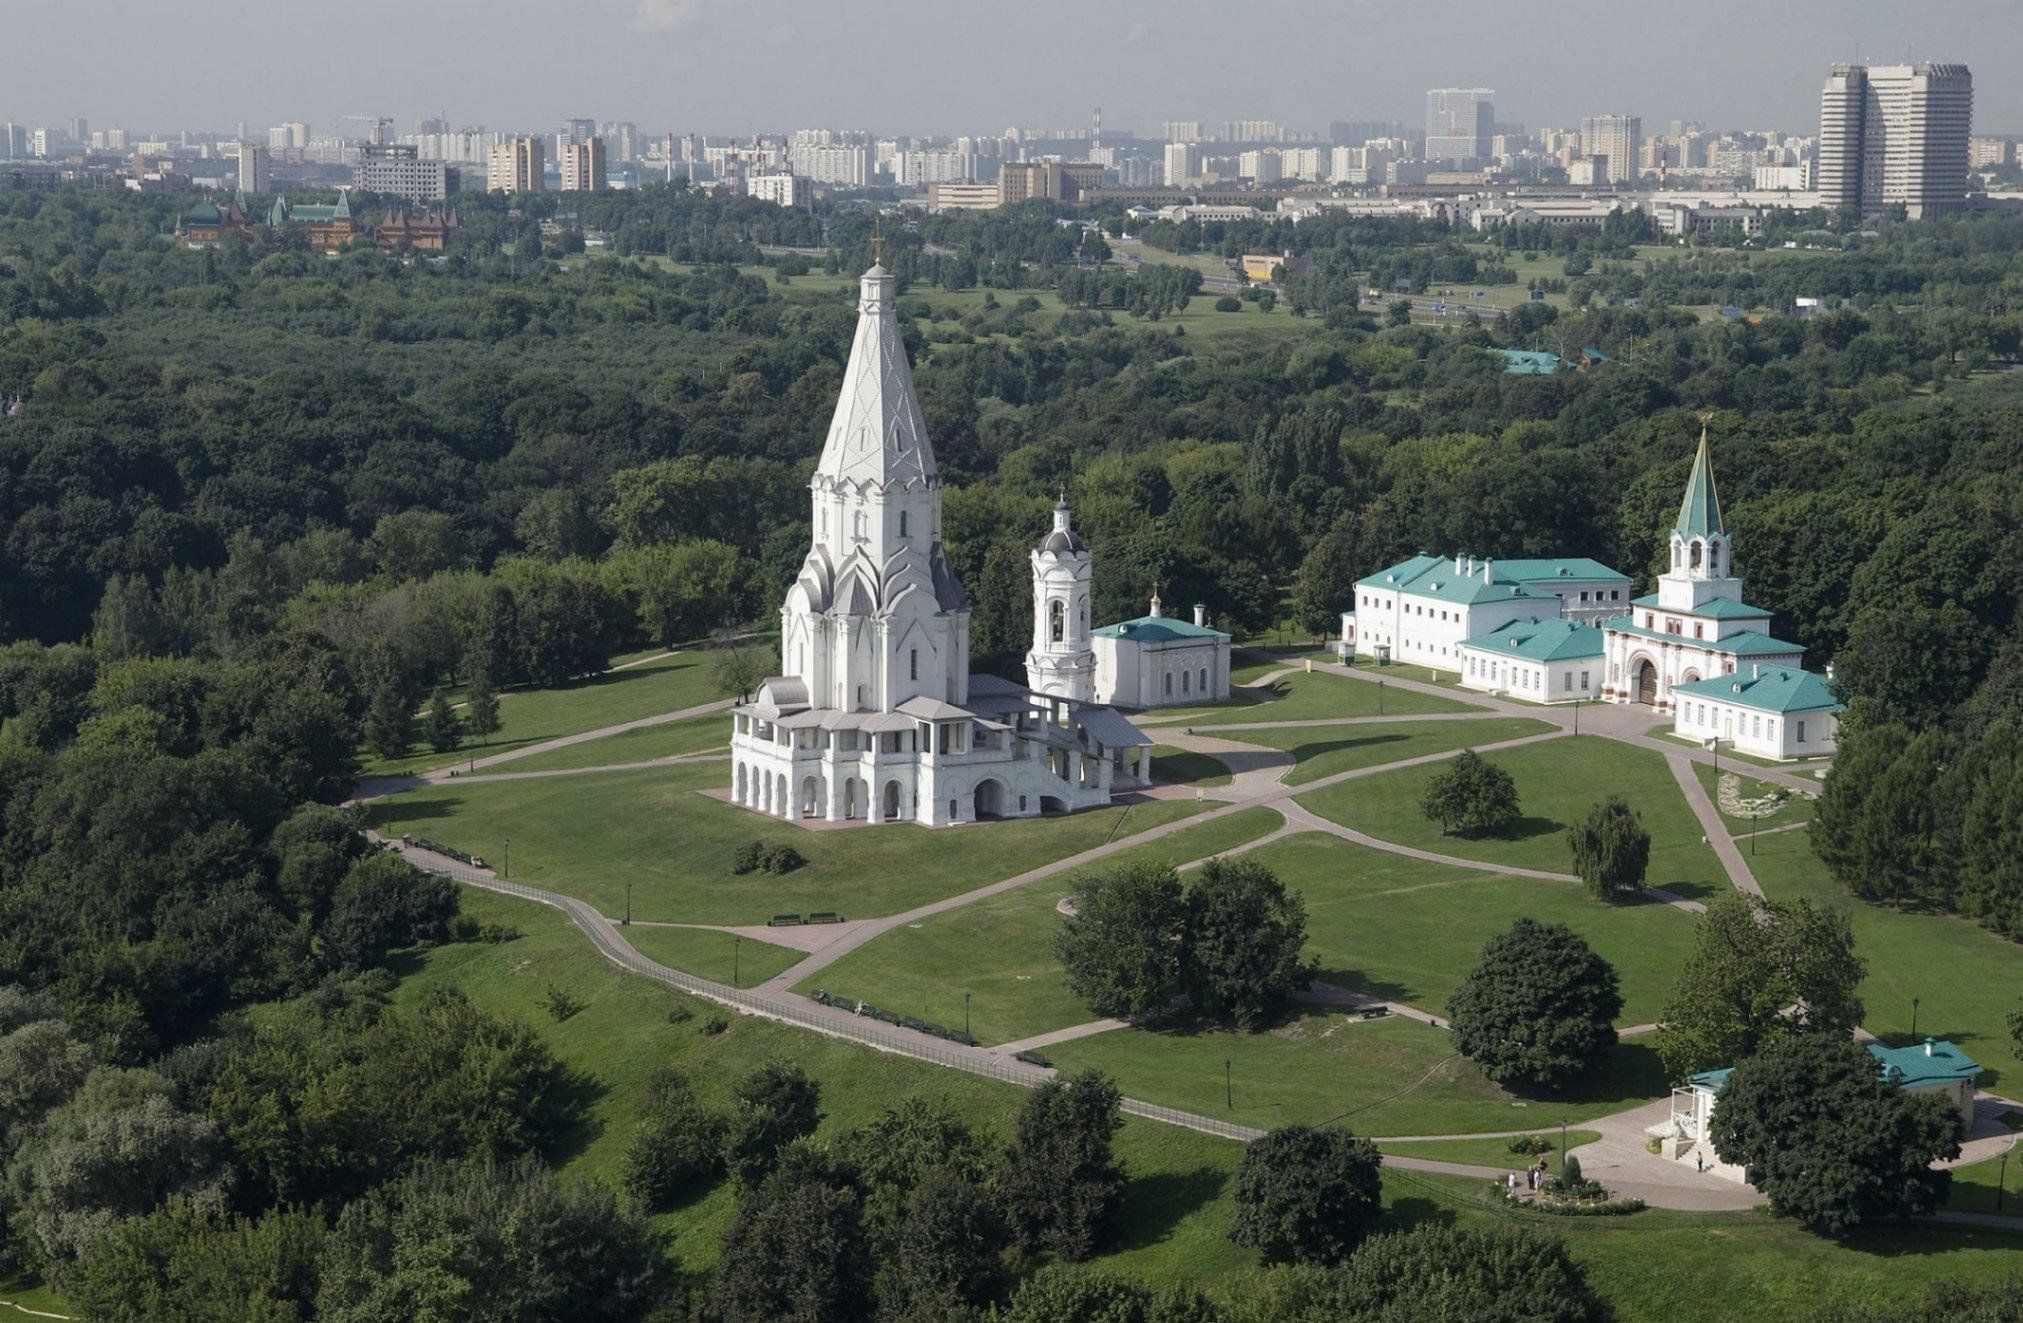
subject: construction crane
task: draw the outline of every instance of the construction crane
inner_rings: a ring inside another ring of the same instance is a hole
[[[348,114],[339,117],[342,122],[357,121],[373,125],[370,142],[374,145],[386,145],[391,139],[391,133],[394,121],[391,117]]]

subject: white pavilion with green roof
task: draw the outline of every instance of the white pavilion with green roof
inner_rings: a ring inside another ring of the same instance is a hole
[[[1732,540],[1723,521],[1704,429],[1678,517],[1670,534],[1670,568],[1660,577],[1657,592],[1631,601],[1629,613],[1601,624],[1607,673],[1601,697],[1617,703],[1637,703],[1674,715],[1677,734],[1700,740],[1715,738],[1747,752],[1776,759],[1832,753],[1840,705],[1832,697],[1825,678],[1802,669],[1804,646],[1772,635],[1770,611],[1746,603],[1732,563]]]

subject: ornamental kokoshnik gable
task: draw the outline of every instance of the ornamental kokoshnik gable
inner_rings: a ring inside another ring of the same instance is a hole
[[[1670,533],[1670,568],[1660,576],[1656,593],[1632,601],[1629,613],[1601,624],[1607,673],[1601,697],[1616,703],[1639,703],[1675,715],[1675,734],[1702,740],[1717,738],[1747,752],[1777,759],[1833,753],[1841,704],[1833,699],[1825,678],[1802,669],[1803,646],[1770,635],[1770,612],[1742,601],[1742,580],[1733,573],[1732,539],[1723,522],[1704,428],[1678,517]]]
[[[948,824],[1094,807],[1148,780],[1151,741],[1116,710],[1087,701],[1087,575],[1051,578],[1054,554],[1035,558],[1036,594],[1062,588],[1061,637],[1054,638],[1052,605],[1036,606],[1034,657],[1060,687],[1047,693],[969,671],[971,607],[942,544],[942,484],[911,379],[896,313],[894,277],[876,264],[861,279],[858,322],[841,392],[811,486],[813,542],[781,609],[781,674],[764,680],[753,699],[732,708],[732,794],[736,803],[779,818]],[[1076,553],[1063,505],[1045,551]]]

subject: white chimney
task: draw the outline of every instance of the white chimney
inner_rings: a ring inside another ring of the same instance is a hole
[[[1927,1037],[1924,1042],[1924,1051],[1926,1056],[1930,1057],[1934,1055],[1935,1040],[1931,1037]]]
[[[1206,609],[1204,604],[1196,603],[1193,608],[1193,623],[1198,627],[1206,627]]]
[[[1457,552],[1454,558],[1454,567],[1457,575],[1463,573],[1463,555]]]
[[[1482,573],[1484,582],[1489,583],[1493,582],[1493,559],[1485,557],[1482,562]]]
[[[1760,678],[1760,663],[1752,662],[1751,669],[1751,679],[1754,680]]]

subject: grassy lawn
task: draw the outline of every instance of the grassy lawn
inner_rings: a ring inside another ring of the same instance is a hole
[[[2012,1145],[2005,1170],[2002,1155],[1953,1169],[1951,1189],[1946,1206],[1950,1210],[2023,1216],[2023,1148]],[[1997,1210],[1998,1181],[2003,1185],[2002,1207]]]
[[[1292,752],[1298,764],[1284,777],[1286,785],[1302,784],[1343,771],[1379,765],[1427,754],[1480,746],[1553,731],[1552,724],[1527,718],[1487,717],[1475,720],[1415,723],[1408,721],[1336,727],[1320,726],[1258,729],[1227,733],[1229,738]]]
[[[715,701],[719,697],[710,681],[711,653],[699,650],[671,655],[621,670],[612,670],[558,688],[508,691],[500,696],[501,731],[475,750],[480,757],[559,737]],[[361,749],[362,770],[371,776],[454,766],[470,757],[472,748],[446,753],[423,750],[394,760],[375,759]]]
[[[1739,836],[1758,829],[1767,830],[1811,821],[1816,800],[1783,787],[1724,769],[1718,776],[1711,764],[1694,762],[1693,770],[1710,800],[1714,802],[1723,819],[1731,825],[1731,833]],[[1782,789],[1787,793],[1782,803],[1759,815],[1732,811],[1722,806],[1720,782],[1730,780],[1733,793],[1743,801],[1767,799]]]
[[[1663,1071],[1653,1051],[1632,1041],[1621,1046],[1602,1077],[1568,1098],[1523,1100],[1488,1081],[1474,1065],[1453,1052],[1447,1032],[1401,1016],[1366,1022],[1331,1010],[1316,1010],[1266,1032],[1251,1034],[1215,1030],[1122,1028],[1044,1049],[1056,1067],[1071,1071],[1094,1067],[1114,1076],[1127,1095],[1263,1128],[1342,1121],[1358,1133],[1376,1135],[1456,1134],[1551,1125],[1600,1117],[1664,1094]],[[1232,1107],[1225,1105],[1224,1062],[1230,1063]]]
[[[1611,793],[1623,794],[1653,836],[1648,883],[1701,899],[1730,884],[1661,754],[1598,737],[1569,737],[1488,754],[1488,760],[1512,773],[1524,817],[1508,837],[1445,835],[1419,811],[1426,783],[1440,769],[1434,765],[1402,769],[1344,783],[1303,797],[1301,802],[1316,813],[1389,841],[1486,862],[1558,872],[1572,871],[1566,829]]]
[[[1002,821],[938,830],[907,824],[811,831],[698,793],[727,783],[726,765],[713,761],[624,772],[532,780],[426,786],[369,805],[368,823],[391,834],[409,832],[457,847],[503,867],[510,837],[511,878],[582,897],[608,913],[621,913],[630,881],[635,919],[730,925],[761,923],[775,913],[835,911],[857,919],[898,911],[992,882],[1199,810],[1193,802],[1157,801],[1054,817]],[[730,874],[730,857],[738,845],[753,839],[790,844],[809,862],[785,876]]]
[[[2023,948],[1967,920],[1944,915],[1900,911],[1856,900],[1834,881],[1812,851],[1806,831],[1761,835],[1750,865],[1767,895],[1774,900],[1805,900],[1849,914],[1857,952],[1866,962],[1868,972],[1860,990],[1865,1006],[1864,1027],[1893,1043],[1909,1043],[1914,1012],[1919,1037],[1930,1035],[1953,1040],[1988,1071],[1994,1082],[1985,1085],[2013,1096],[2023,1078],[2023,1064],[2012,1055],[2004,1016],[2018,1008],[2023,985]]]
[[[32,1310],[47,1314],[69,1316],[69,1305],[31,1276],[0,1274],[0,1303],[10,1303],[25,1311]],[[23,1319],[27,1314],[10,1310],[0,1310],[0,1318]]]
[[[1153,751],[1151,771],[1155,782],[1206,787],[1228,786],[1232,778],[1226,765],[1210,755],[1158,744]]]
[[[726,748],[730,739],[730,718],[720,712],[677,722],[637,728],[498,765],[493,771],[506,772],[558,770],[617,765]]]
[[[1308,954],[1318,961],[1325,981],[1367,991],[1444,1017],[1448,999],[1474,965],[1482,945],[1521,917],[1567,925],[1618,970],[1624,1004],[1620,1024],[1654,1022],[1671,994],[1692,946],[1694,917],[1657,901],[1615,906],[1599,903],[1574,884],[1491,874],[1443,866],[1367,848],[1319,833],[1306,833],[1281,839],[1255,851],[1251,857],[1272,867],[1287,888],[1301,892],[1307,907]]]
[[[624,938],[642,954],[662,965],[718,982],[748,989],[777,975],[804,957],[802,951],[708,929],[638,926],[625,928]]]
[[[1228,703],[1192,708],[1156,709],[1146,713],[1146,719],[1160,722],[1179,721],[1203,727],[1232,722],[1282,722],[1385,715],[1412,715],[1480,710],[1467,703],[1366,682],[1327,672],[1289,674],[1268,685],[1235,685]]]
[[[1057,902],[1069,892],[1068,875],[1021,887],[883,934],[806,981],[799,991],[825,990],[949,1025],[963,1024],[963,994],[968,993],[971,1032],[983,1043],[1003,1043],[1089,1021],[1097,1015],[1067,989],[1050,947],[1059,918]],[[1274,831],[1284,822],[1275,810],[1257,807],[1198,824],[1102,860],[1098,872],[1141,861],[1178,865],[1227,850]]]
[[[1518,1170],[1536,1164],[1538,1155],[1515,1153],[1510,1150],[1511,1138],[1493,1138],[1487,1139],[1387,1142],[1380,1146],[1383,1152],[1399,1156]],[[1566,1144],[1570,1150],[1599,1139],[1599,1132],[1575,1129],[1566,1132]],[[1536,1132],[1553,1147],[1548,1155],[1554,1171],[1558,1170],[1558,1149],[1561,1137],[1559,1129],[1555,1127]]]

